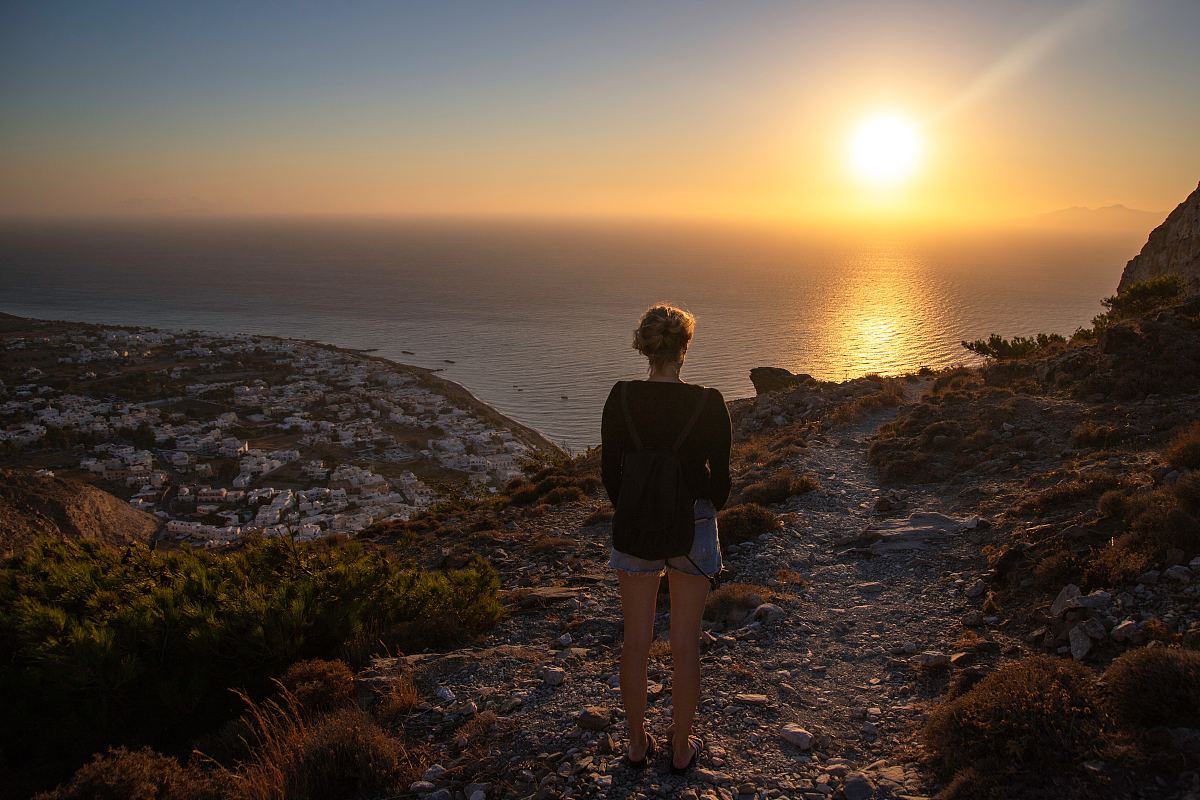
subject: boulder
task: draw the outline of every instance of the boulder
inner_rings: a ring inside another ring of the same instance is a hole
[[[1060,616],[1070,609],[1076,607],[1075,603],[1081,595],[1081,590],[1076,584],[1068,584],[1062,589],[1053,602],[1050,608],[1050,612],[1051,616],[1056,617]]]
[[[815,382],[811,375],[793,373],[786,369],[777,367],[755,367],[750,370],[750,379],[758,396],[770,392],[792,388],[796,386]]]

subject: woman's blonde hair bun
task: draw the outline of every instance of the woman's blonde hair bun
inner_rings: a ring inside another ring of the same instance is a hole
[[[632,347],[649,359],[653,365],[660,366],[681,360],[694,333],[695,325],[695,317],[687,311],[667,303],[659,303],[650,307],[644,314],[634,332]]]

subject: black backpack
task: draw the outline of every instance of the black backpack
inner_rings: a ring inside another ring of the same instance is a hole
[[[693,413],[670,449],[644,449],[633,422],[628,403],[627,383],[623,382],[620,387],[621,403],[625,421],[635,448],[623,454],[621,484],[612,522],[613,546],[617,551],[641,558],[655,560],[689,555],[694,539],[694,500],[690,494],[677,453],[703,411],[709,389],[703,389]]]

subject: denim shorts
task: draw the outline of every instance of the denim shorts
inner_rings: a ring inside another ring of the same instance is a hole
[[[699,498],[694,504],[695,533],[691,550],[688,557],[681,556],[664,559],[644,559],[611,549],[608,566],[619,571],[636,574],[661,574],[665,567],[689,574],[715,576],[723,566],[718,534],[717,513],[709,498]]]

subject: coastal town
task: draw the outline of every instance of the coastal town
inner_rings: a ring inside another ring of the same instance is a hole
[[[539,434],[498,414],[460,387],[427,370],[317,343],[268,337],[34,321],[4,315],[0,335],[0,465],[19,465],[95,484],[162,520],[158,538],[212,548],[234,544],[247,535],[286,536],[306,541],[334,534],[353,534],[381,521],[404,520],[453,493],[490,493],[521,473],[521,465],[538,453],[557,449]]]

